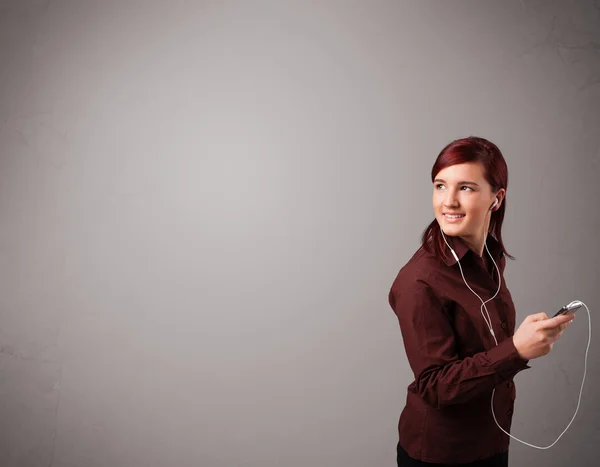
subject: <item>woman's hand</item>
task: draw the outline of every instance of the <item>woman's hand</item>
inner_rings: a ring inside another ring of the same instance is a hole
[[[564,330],[570,325],[574,318],[575,314],[566,314],[550,318],[544,313],[539,313],[526,317],[513,336],[513,342],[518,352],[522,359],[528,360],[544,356],[550,352],[555,342],[561,337]]]

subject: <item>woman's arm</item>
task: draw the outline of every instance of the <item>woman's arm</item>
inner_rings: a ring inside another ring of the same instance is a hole
[[[398,318],[408,360],[415,377],[416,385],[420,396],[429,404],[437,408],[466,402],[476,397],[489,393],[498,383],[511,378],[520,371],[530,367],[519,355],[514,345],[512,337],[503,341],[489,351],[482,352],[459,360],[454,331],[444,310],[444,305],[433,289],[422,279],[401,282],[397,281],[390,292],[390,304]]]

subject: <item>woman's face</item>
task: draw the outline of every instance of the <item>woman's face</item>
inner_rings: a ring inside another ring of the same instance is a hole
[[[437,175],[433,183],[433,206],[436,218],[442,229],[446,235],[475,239],[481,238],[484,233],[484,222],[486,233],[489,223],[489,210],[497,195],[499,202],[496,208],[502,203],[505,190],[501,189],[498,193],[493,193],[491,187],[485,178],[482,165],[478,163],[464,163],[454,165],[441,170]]]

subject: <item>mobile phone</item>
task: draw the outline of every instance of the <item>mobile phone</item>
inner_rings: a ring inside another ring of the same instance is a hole
[[[583,305],[582,302],[576,300],[562,307],[553,317],[570,313],[574,313]]]

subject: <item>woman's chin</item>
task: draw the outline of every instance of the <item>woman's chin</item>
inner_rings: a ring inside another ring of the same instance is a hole
[[[446,235],[455,236],[460,236],[464,229],[459,226],[445,222],[442,225],[443,230]]]

